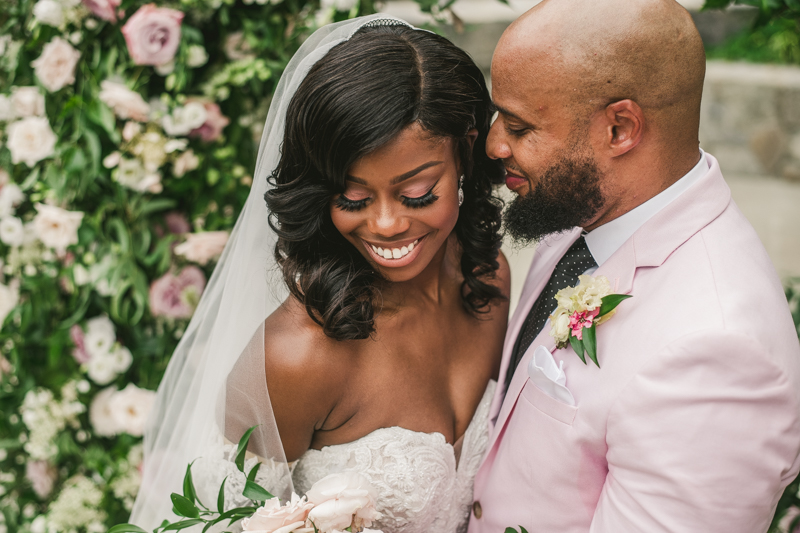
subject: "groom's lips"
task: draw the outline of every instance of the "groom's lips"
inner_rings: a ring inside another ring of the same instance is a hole
[[[527,179],[520,176],[511,172],[506,169],[506,176],[505,181],[508,188],[513,191],[527,184]]]

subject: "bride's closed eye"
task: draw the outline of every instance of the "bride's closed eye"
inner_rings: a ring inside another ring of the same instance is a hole
[[[416,197],[401,196],[401,201],[405,206],[413,208],[421,208],[426,207],[434,203],[440,197],[432,192],[438,183],[438,180],[426,193],[420,196]],[[357,211],[365,207],[370,198],[366,198],[355,200],[349,198],[344,194],[340,194],[334,201],[335,206],[340,209],[347,212],[352,212]]]

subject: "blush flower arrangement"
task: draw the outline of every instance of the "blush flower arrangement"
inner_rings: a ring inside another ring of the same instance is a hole
[[[383,533],[379,530],[367,529],[382,516],[376,509],[376,503],[369,480],[357,472],[344,472],[331,474],[316,482],[302,498],[293,492],[290,500],[283,503],[255,481],[262,462],[258,462],[246,472],[247,464],[245,460],[250,437],[257,425],[247,430],[238,444],[234,460],[237,469],[247,477],[241,494],[255,505],[226,509],[225,478],[220,485],[216,505],[208,506],[198,498],[192,475],[192,463],[187,466],[182,493],[171,493],[173,512],[181,518],[172,522],[165,520],[153,533],[181,530],[195,526],[202,526],[204,532],[219,524],[225,527],[229,527],[240,521],[241,531],[256,533]],[[144,529],[129,523],[115,525],[107,533],[148,533]]]
[[[593,277],[588,275],[581,275],[577,286],[563,288],[555,296],[559,306],[550,317],[551,323],[550,335],[556,340],[556,348],[562,349],[570,345],[586,365],[585,353],[599,367],[597,356],[596,328],[614,315],[619,304],[632,296],[621,294],[612,294],[609,280],[604,276]]]
[[[127,520],[141,483],[143,425],[170,357],[183,334],[248,195],[259,142],[272,93],[289,59],[306,38],[321,25],[376,12],[376,0],[0,0],[0,414],[0,532],[98,533]],[[453,1],[416,0],[422,10],[436,14]]]

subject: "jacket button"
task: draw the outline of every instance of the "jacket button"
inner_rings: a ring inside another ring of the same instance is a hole
[[[475,501],[473,504],[472,508],[475,518],[480,519],[482,515],[482,509],[481,505],[479,501]]]

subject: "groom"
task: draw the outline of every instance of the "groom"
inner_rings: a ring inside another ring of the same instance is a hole
[[[698,148],[698,129],[705,60],[702,43],[688,13],[673,0],[545,0],[514,23],[502,36],[492,64],[493,97],[500,112],[486,141],[489,155],[505,162],[508,186],[519,195],[507,212],[507,229],[518,241],[540,241],[507,335],[488,451],[476,479],[470,533],[497,533],[522,524],[530,533],[765,533],[781,494],[800,469],[800,346],[778,278],[756,234],[733,201],[716,159]],[[611,292],[632,296],[618,305],[616,314],[595,328],[598,365],[582,362],[570,346],[557,350],[548,318],[556,306],[555,294],[585,274],[608,277]]]

